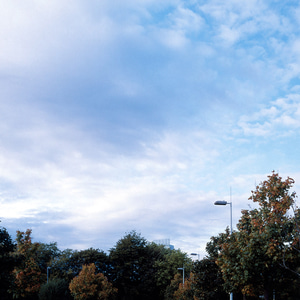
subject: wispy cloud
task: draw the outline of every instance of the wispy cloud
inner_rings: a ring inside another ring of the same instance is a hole
[[[298,129],[300,128],[300,98],[298,94],[290,94],[284,98],[280,98],[275,101],[271,102],[271,106],[267,108],[263,108],[255,114],[247,116],[242,116],[238,124],[246,135],[252,135],[265,136],[269,135],[278,137],[278,135],[284,136],[289,135],[299,135]]]

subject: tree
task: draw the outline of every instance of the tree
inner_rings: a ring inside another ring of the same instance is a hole
[[[192,269],[192,259],[188,258],[186,253],[184,253],[180,250],[173,250],[165,248],[162,246],[160,246],[161,255],[156,259],[155,263],[155,267],[156,271],[155,274],[156,284],[159,288],[161,297],[165,294],[166,289],[170,284],[176,274],[178,274],[178,268],[185,267],[185,273],[188,274]]]
[[[193,286],[194,288],[195,284],[194,279],[194,275],[192,272],[189,277],[189,278],[186,279],[184,283],[182,282],[179,283],[179,287],[174,293],[174,300],[188,300],[192,299],[195,300],[199,300],[195,295]]]
[[[228,293],[226,293],[223,286],[224,282],[221,271],[217,264],[215,263],[214,259],[208,258],[203,258],[202,260],[195,262],[193,270],[193,275],[192,288],[194,292],[195,297],[200,300],[216,300],[214,299],[223,300],[228,300]]]
[[[76,251],[69,249],[62,251],[60,255],[52,259],[50,266],[51,266],[51,273],[53,278],[63,278],[70,282],[74,277],[78,275],[81,270],[83,265],[87,265],[94,262],[96,269],[97,273],[102,273],[106,276],[109,276],[110,272],[109,270],[110,266],[108,257],[106,253],[101,250],[97,249],[90,248],[90,249],[80,251]]]
[[[84,265],[78,276],[74,278],[71,282],[69,286],[71,293],[75,300],[106,300],[110,299],[115,294],[117,290],[113,286],[102,273],[95,274],[96,267],[93,263],[89,265]]]
[[[12,292],[15,298],[21,298],[36,299],[41,285],[45,280],[45,275],[42,273],[36,260],[37,249],[40,245],[37,243],[32,243],[31,234],[31,230],[27,229],[26,233],[17,231],[17,239],[16,237],[17,244],[16,249],[14,254],[18,262],[17,266],[13,269],[14,281],[14,285],[12,289]]]
[[[51,278],[59,278],[64,279],[68,282],[70,282],[74,277],[78,275],[82,267],[82,265],[77,263],[73,258],[74,254],[75,251],[74,251],[70,249],[64,249],[59,256],[52,259],[49,266],[51,267]]]
[[[229,236],[227,240],[221,243],[221,251],[218,257],[217,262],[221,269],[227,290],[232,291],[241,291],[245,294],[250,295],[257,295],[263,293],[266,300],[270,299],[270,295],[276,290],[278,295],[285,292],[285,288],[295,279],[293,274],[283,267],[283,262],[293,267],[299,263],[299,254],[295,255],[291,248],[285,245],[295,245],[295,218],[288,213],[295,203],[296,194],[288,192],[294,183],[294,180],[288,177],[284,182],[277,173],[273,172],[266,181],[262,182],[251,195],[249,199],[258,204],[260,207],[252,210],[243,210],[241,219],[237,225],[238,231]]]
[[[110,254],[109,255],[112,266],[112,275],[113,281],[118,289],[118,295],[119,299],[127,299],[131,300],[140,299],[159,299],[159,291],[156,284],[156,280],[155,276],[156,272],[155,262],[161,255],[161,248],[155,245],[147,243],[146,239],[142,237],[134,231],[132,231],[117,242],[116,246],[110,250]]]
[[[228,300],[228,293],[225,292],[224,287],[224,281],[222,277],[222,273],[220,268],[216,263],[216,259],[217,259],[221,249],[221,243],[225,241],[228,237],[230,233],[228,227],[225,233],[222,233],[215,237],[213,236],[207,244],[206,247],[207,256],[201,260],[194,262],[191,275],[192,275],[188,282],[195,298],[199,300],[216,300],[214,299],[223,300]]]
[[[15,246],[11,238],[6,229],[1,227],[0,230],[0,291],[1,299],[5,300],[9,299],[9,295],[8,290],[10,289],[13,278],[11,274],[11,273],[15,266],[15,260],[11,254],[14,250]]]
[[[176,291],[179,289],[181,284],[182,284],[183,280],[182,276],[178,273],[176,274],[175,274],[173,279],[171,280],[169,285],[167,287],[164,294],[164,299],[167,300],[174,300],[174,296]]]
[[[47,273],[47,267],[50,265],[51,261],[55,259],[55,258],[59,258],[61,254],[61,252],[58,248],[56,242],[55,242],[47,244],[43,243],[38,243],[38,245],[36,249],[36,260],[40,268],[42,273],[45,274]]]
[[[57,278],[55,279],[49,281],[49,282],[42,285],[39,292],[39,300],[69,300],[73,299],[71,296],[69,288],[69,283],[65,279],[61,279]]]

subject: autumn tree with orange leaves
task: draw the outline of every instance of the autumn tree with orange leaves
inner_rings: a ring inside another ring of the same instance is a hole
[[[299,241],[299,235],[297,218],[298,210],[295,206],[295,200],[296,196],[295,192],[290,193],[290,190],[294,183],[293,179],[288,177],[284,182],[277,173],[273,172],[267,179],[258,186],[249,199],[258,204],[258,208],[251,210],[243,210],[241,219],[237,225],[237,230],[222,243],[220,254],[217,259],[217,263],[221,269],[225,283],[225,288],[231,292],[241,292],[245,295],[257,296],[263,294],[265,300],[269,300],[274,292],[280,297],[284,297],[284,293],[288,294],[286,288],[292,280],[297,278],[296,270],[299,265],[299,248],[297,249]]]
[[[189,277],[185,280],[184,285],[181,281],[179,284],[179,285],[178,289],[174,292],[173,299],[176,300],[191,300],[191,299],[195,300],[199,300],[200,299],[195,296],[194,286],[196,285],[195,278],[194,274],[191,272]]]
[[[84,265],[78,276],[74,278],[71,282],[69,286],[71,293],[75,300],[107,300],[112,298],[116,294],[117,290],[110,282],[108,282],[107,278],[101,273],[96,274],[96,267],[94,263],[88,265]]]
[[[16,257],[17,263],[17,267],[13,271],[14,279],[14,283],[13,287],[11,291],[14,298],[33,299],[37,299],[39,290],[41,285],[46,279],[44,273],[43,275],[36,260],[37,250],[40,244],[36,243],[32,243],[31,235],[31,231],[29,228],[25,233],[23,232],[17,231],[17,236],[16,240],[17,242],[16,251],[12,254]]]

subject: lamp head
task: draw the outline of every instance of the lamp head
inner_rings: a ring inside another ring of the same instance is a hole
[[[229,203],[227,201],[223,200],[217,200],[219,201],[215,201],[214,204],[215,205],[226,205]]]

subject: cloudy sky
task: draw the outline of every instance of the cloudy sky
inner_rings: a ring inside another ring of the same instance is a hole
[[[170,239],[175,248],[203,254],[210,237],[224,231],[230,222],[230,206],[213,206],[214,201],[224,199],[230,202],[230,188],[233,202],[233,225],[239,220],[241,210],[254,206],[248,199],[252,189],[275,170],[285,179],[288,175],[296,180],[294,191],[300,192],[299,148],[300,126],[300,1],[228,0],[163,0],[76,0],[72,1],[0,0],[0,223],[15,237],[15,230],[32,229],[34,241],[57,242],[60,248],[83,249],[91,247],[109,250],[126,233],[134,229],[148,240]]]

